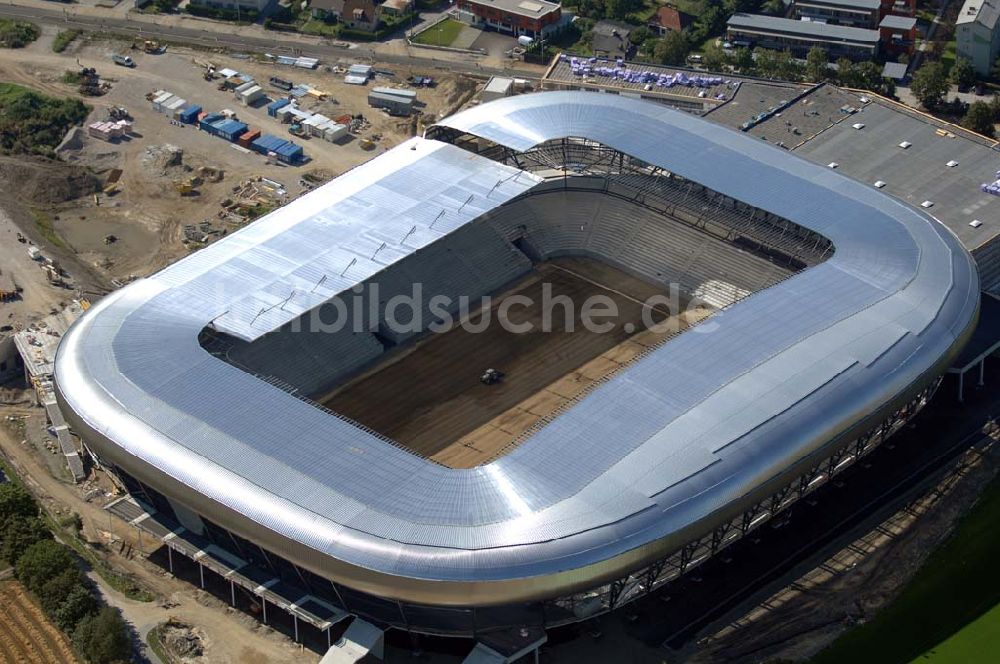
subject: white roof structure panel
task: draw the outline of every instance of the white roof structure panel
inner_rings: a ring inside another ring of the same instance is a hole
[[[591,139],[829,237],[837,250],[827,261],[746,298],[620,371],[505,456],[483,467],[459,470],[434,465],[207,354],[196,342],[208,323],[246,340],[256,338],[350,286],[538,184],[538,178],[431,139],[413,139],[205,249],[100,301],[67,333],[56,362],[56,390],[74,425],[117,462],[143,465],[187,499],[250,520],[306,565],[358,588],[416,602],[456,604],[517,601],[570,588],[631,568],[688,532],[831,445],[831,440],[930,379],[963,341],[975,320],[980,295],[974,263],[955,238],[931,217],[841,175],[749,137],[663,107],[609,94],[555,92],[506,98],[450,117],[441,126],[520,150],[566,136]]]
[[[537,184],[538,178],[445,144],[412,139],[401,149],[391,151],[391,158],[366,163],[323,187],[323,197],[303,197],[233,235],[237,239],[214,251],[218,243],[202,251],[209,253],[197,265],[168,268],[154,278],[176,286],[195,275],[205,275],[213,283],[243,284],[244,293],[228,300],[228,308],[213,319],[213,328],[250,342],[303,314],[316,305],[315,298],[309,296],[315,286],[330,298],[411,254],[414,250],[472,221],[488,209],[500,205]],[[314,268],[315,280],[307,286],[299,275]],[[431,228],[430,211],[444,211]],[[422,239],[420,244],[410,243],[414,235]],[[338,292],[329,289],[336,282]]]

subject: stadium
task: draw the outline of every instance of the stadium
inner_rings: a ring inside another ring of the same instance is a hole
[[[920,410],[975,327],[980,299],[976,266],[956,238],[933,218],[874,189],[741,133],[654,104],[611,94],[545,92],[507,98],[464,111],[197,253],[105,297],[73,326],[60,345],[55,374],[58,402],[76,434],[132,496],[130,519],[200,565],[244,592],[289,612],[322,632],[343,620],[418,633],[464,636],[559,626],[610,611],[673,580],[770,519],[875,448]],[[549,333],[514,334],[495,325],[475,334],[461,325],[434,331],[423,299],[407,325],[393,325],[392,301],[416,285],[446,301],[445,313],[467,322],[485,313],[460,309],[461,298],[521,299],[520,322],[538,322],[541,286],[575,301],[601,294],[619,308],[611,332],[572,331],[569,318]],[[491,368],[504,374],[498,383],[482,380]]]

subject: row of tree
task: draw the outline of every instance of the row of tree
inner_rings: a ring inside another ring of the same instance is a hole
[[[41,515],[37,504],[28,491],[18,484],[8,483],[0,485],[0,558],[14,565],[16,578],[37,598],[43,610],[61,630],[70,635],[75,650],[83,660],[91,664],[107,664],[130,661],[131,643],[128,627],[117,610],[107,606],[101,606],[89,581],[82,571],[78,560],[69,548],[56,541]]]

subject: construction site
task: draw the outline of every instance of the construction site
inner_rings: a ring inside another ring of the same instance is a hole
[[[233,230],[415,134],[425,121],[453,111],[472,98],[478,82],[458,75],[438,75],[436,88],[421,90],[419,113],[401,119],[368,105],[370,86],[346,84],[343,74],[351,63],[325,63],[312,69],[278,64],[265,58],[249,59],[177,48],[166,49],[156,42],[99,41],[77,40],[64,54],[52,54],[45,34],[42,39],[19,51],[4,51],[0,64],[1,77],[57,97],[78,96],[93,109],[83,127],[70,133],[56,151],[69,179],[76,177],[73,170],[85,169],[92,181],[76,182],[65,193],[35,186],[36,178],[58,176],[48,164],[44,174],[22,172],[31,165],[0,163],[0,179],[16,178],[22,182],[7,210],[31,231],[37,216],[44,216],[51,229],[50,238],[32,237],[38,242],[58,238],[53,251],[74,262],[78,261],[106,286],[144,276]],[[217,129],[200,125],[197,115],[213,111],[244,130],[221,139]],[[294,144],[303,156],[293,165],[282,162],[279,152],[250,144],[268,134],[277,145]],[[389,76],[371,72],[371,84],[405,88],[412,72],[398,68]],[[115,67],[108,54],[130,51],[137,67]],[[274,101],[286,107],[282,119],[271,115]],[[156,103],[156,92],[169,91],[169,104]]]

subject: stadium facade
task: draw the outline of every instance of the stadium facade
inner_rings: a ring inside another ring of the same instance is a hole
[[[804,496],[882,442],[923,406],[976,324],[980,299],[976,266],[956,238],[933,218],[862,184],[752,138],[649,102],[594,93],[546,92],[501,100],[462,112],[240,231],[102,299],[68,332],[59,349],[55,373],[57,397],[67,419],[96,459],[116,475],[146,512],[170,524],[163,540],[176,551],[187,536],[228,553],[201,557],[248,577],[251,566],[275,580],[241,583],[262,597],[275,583],[294,584],[333,615],[355,615],[382,626],[434,634],[473,635],[510,627],[546,627],[578,621],[624,604],[685,572]],[[420,281],[437,293],[479,295],[498,292],[542,258],[592,256],[650,281],[675,284],[719,306],[709,328],[676,335],[624,367],[496,459],[471,469],[447,468],[411,453],[393,441],[309,400],[423,333],[301,332],[305,320],[361,284],[378,281],[387,295]]]

